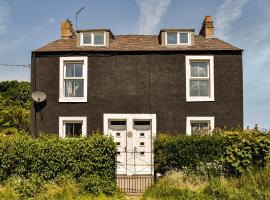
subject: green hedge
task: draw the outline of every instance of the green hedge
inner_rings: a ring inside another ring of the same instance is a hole
[[[221,158],[222,153],[225,149],[224,141],[222,137],[218,136],[190,136],[180,135],[176,136],[162,135],[158,135],[154,142],[154,150],[155,172],[164,174],[166,171],[178,169],[182,170],[182,169],[186,168],[194,170],[202,163],[210,163]]]
[[[33,174],[45,180],[52,180],[59,176],[67,174],[71,175],[83,185],[88,192],[93,193],[100,193],[111,194],[115,191],[116,187],[115,173],[116,167],[115,159],[116,151],[116,147],[112,138],[100,135],[95,135],[88,138],[80,139],[60,139],[56,137],[45,137],[34,139],[28,136],[2,136],[0,139],[0,182],[14,175],[26,178],[32,177]]]
[[[239,175],[247,169],[248,167],[253,166],[263,167],[269,158],[270,146],[270,135],[259,132],[252,132],[252,133],[241,131],[220,131],[212,135],[196,136],[190,136],[180,135],[176,136],[158,135],[154,142],[155,172],[164,174],[166,171],[173,170],[181,170],[185,169],[197,171],[201,168],[209,168],[209,170],[220,170],[220,173],[224,173],[228,175]]]

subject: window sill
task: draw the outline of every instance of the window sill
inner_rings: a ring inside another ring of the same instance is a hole
[[[85,98],[59,98],[59,102],[76,102],[74,103],[79,102],[87,102],[87,99]]]
[[[213,97],[208,98],[210,97],[187,97],[186,100],[186,102],[211,102],[215,101],[215,98]]]

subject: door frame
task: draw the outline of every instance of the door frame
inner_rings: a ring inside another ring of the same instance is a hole
[[[156,135],[156,126],[157,128],[156,119],[156,114],[124,114],[108,113],[104,113],[103,116],[103,129],[104,135],[109,135],[109,120],[126,120],[126,128],[127,132],[132,131],[134,131],[133,126],[134,119],[135,120],[151,120],[151,148],[150,146],[151,154],[151,175],[154,175],[154,159],[153,152],[154,154],[153,147],[153,139]],[[131,174],[127,173],[127,175],[137,175],[135,174]]]

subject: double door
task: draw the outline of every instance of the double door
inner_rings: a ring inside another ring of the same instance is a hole
[[[153,119],[149,118],[127,117],[126,118],[112,119],[108,118],[108,124],[107,134],[112,136],[117,146],[117,175],[149,175],[153,174],[153,135],[155,135],[153,128]]]

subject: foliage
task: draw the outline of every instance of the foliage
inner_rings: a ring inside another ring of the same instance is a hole
[[[61,175],[69,174],[77,180],[82,182],[82,187],[89,192],[93,194],[103,193],[109,195],[115,192],[116,188],[115,173],[116,166],[115,161],[116,147],[112,138],[100,135],[95,135],[88,138],[74,139],[60,139],[57,137],[49,137],[45,136],[37,139],[34,139],[28,136],[18,135],[13,136],[2,136],[0,139],[0,180],[4,181],[10,177],[16,175],[20,177],[28,179],[35,175],[39,177],[39,179],[47,181],[52,180]]]
[[[235,175],[239,175],[245,171],[249,167],[253,166],[260,167],[264,167],[269,159],[270,145],[270,135],[266,134],[256,131],[251,133],[242,131],[240,132],[226,132],[222,133],[223,137],[226,138],[226,149],[223,154],[222,161],[225,168],[228,174]]]
[[[217,135],[213,136],[205,135],[202,136],[198,135],[190,136],[180,135],[176,136],[164,135],[158,135],[154,142],[154,152],[155,168],[156,172],[164,174],[167,171],[175,169],[181,170],[185,169],[195,171],[199,169],[202,164],[204,167],[207,162],[210,165],[217,162],[221,157],[225,149],[224,140],[221,136]]]
[[[124,198],[122,193],[117,193],[112,196],[107,196],[103,194],[99,194],[98,197],[88,193],[81,188],[79,183],[70,175],[63,175],[65,176],[60,176],[53,180],[47,181],[42,180],[37,182],[35,176],[28,179],[22,178],[15,176],[10,178],[6,181],[0,187],[0,200],[8,200],[12,199],[17,200],[21,199],[44,200],[98,200],[96,199],[103,200],[120,200]],[[29,193],[32,189],[33,192]]]
[[[156,199],[163,200],[196,199],[209,200],[216,200],[214,199],[223,200],[261,200],[270,199],[270,168],[268,164],[266,167],[257,169],[258,168],[249,169],[242,173],[242,175],[238,177],[215,177],[210,179],[206,181],[194,176],[186,175],[182,172],[172,172],[168,173],[158,180],[157,183],[146,191],[143,197],[144,200],[152,200]]]
[[[26,82],[10,81],[0,82],[0,130],[6,134],[12,134],[16,133],[20,131],[29,132],[30,130],[30,110],[31,106],[30,95],[31,92],[30,87],[30,83]]]
[[[213,176],[218,176],[225,173],[226,175],[233,176],[238,176],[248,168],[254,166],[259,167],[263,167],[269,159],[270,145],[270,135],[256,131],[251,133],[239,130],[237,131],[219,131],[210,136],[204,135],[187,136],[183,135],[176,136],[162,135],[158,136],[154,142],[155,160],[155,166],[156,172],[164,174],[167,171],[175,169],[187,171],[198,175]]]

